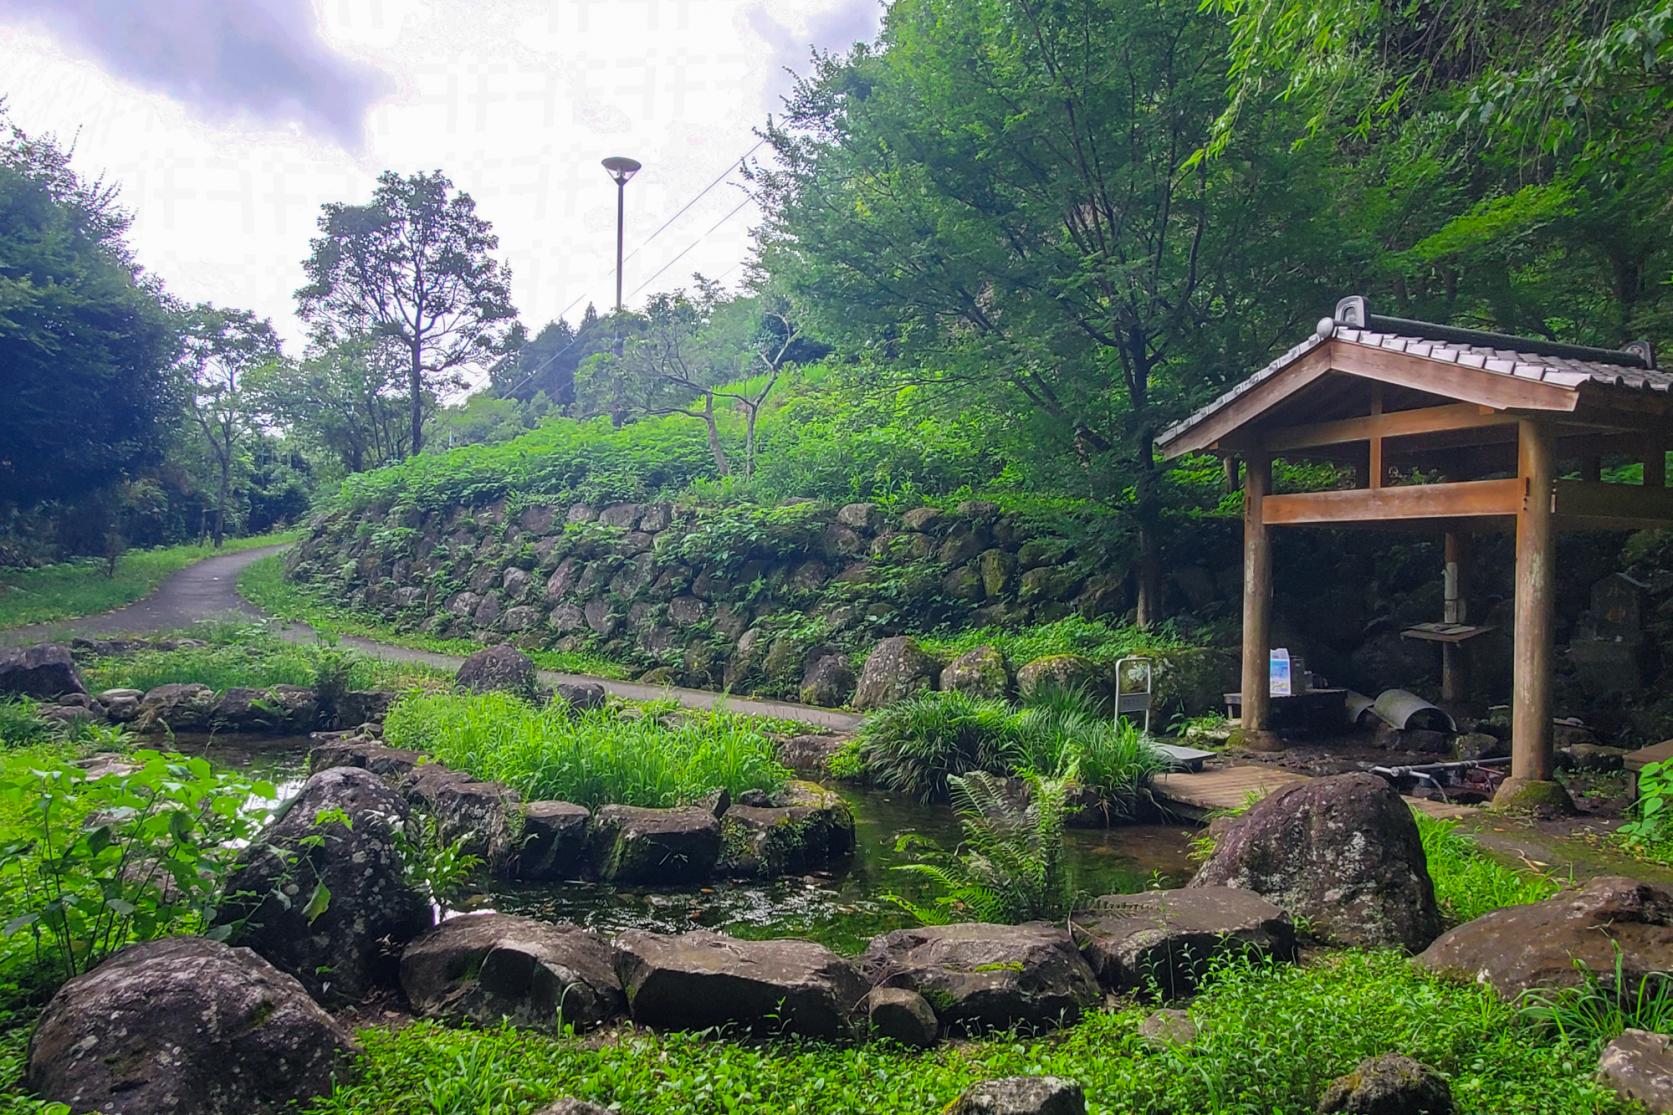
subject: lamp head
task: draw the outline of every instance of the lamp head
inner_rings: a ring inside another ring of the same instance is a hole
[[[613,180],[620,184],[625,184],[637,172],[641,169],[642,164],[631,158],[620,156],[612,156],[602,160],[602,164]]]

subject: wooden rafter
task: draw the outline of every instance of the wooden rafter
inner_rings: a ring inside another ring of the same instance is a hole
[[[1517,479],[1504,479],[1273,495],[1265,498],[1264,520],[1269,525],[1332,524],[1397,520],[1471,518],[1514,515],[1521,505],[1521,485]]]

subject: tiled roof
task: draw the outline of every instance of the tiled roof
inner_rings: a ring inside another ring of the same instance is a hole
[[[1573,389],[1587,382],[1624,390],[1673,394],[1673,373],[1598,360],[1588,360],[1374,331],[1352,326],[1334,325],[1328,335],[1317,332],[1186,418],[1162,431],[1158,438],[1163,444],[1220,410],[1251,389],[1270,378],[1328,339],[1386,350]]]

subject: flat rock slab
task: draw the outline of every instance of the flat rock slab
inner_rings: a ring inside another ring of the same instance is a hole
[[[562,801],[538,801],[525,804],[523,811],[523,827],[512,867],[512,875],[521,880],[546,881],[578,878],[585,863],[591,814],[584,806]]]
[[[1607,1046],[1600,1057],[1598,1076],[1624,1098],[1637,1102],[1656,1115],[1673,1114],[1673,1040],[1667,1035],[1629,1028]]]
[[[707,881],[710,877],[721,852],[721,830],[713,811],[700,807],[654,809],[620,805],[605,805],[594,814],[590,846],[593,866],[600,880],[619,883],[676,884]]]
[[[1192,994],[1212,963],[1225,956],[1264,955],[1292,962],[1296,956],[1296,935],[1289,915],[1257,894],[1230,887],[1206,887],[1106,896],[1071,917],[1071,928],[1081,951],[1104,986],[1117,991],[1154,991],[1166,1000]]]
[[[670,935],[628,930],[616,939],[616,969],[636,1023],[667,1029],[696,1029],[729,1025],[757,1031],[830,1039],[848,1036],[856,1006],[867,993],[867,985],[853,964],[822,946],[803,940],[746,941],[707,931]]]
[[[615,949],[592,930],[496,913],[452,918],[415,939],[401,955],[400,987],[416,1013],[425,1016],[492,1026],[504,1020],[518,1026],[555,1032],[565,1023],[584,1030],[624,1013],[626,1002],[614,968]]]
[[[80,1111],[97,1110],[111,1115],[238,1115],[280,1109],[330,1091],[334,1074],[355,1049],[349,1033],[311,999],[301,984],[248,949],[229,947],[202,937],[177,937],[128,946],[91,971],[68,982],[57,992],[41,1017],[30,1044],[27,1086],[47,1099]]]
[[[1673,971],[1673,889],[1608,875],[1591,880],[1582,887],[1538,903],[1498,909],[1446,932],[1415,959],[1418,964],[1432,971],[1450,973],[1490,984],[1507,1000],[1531,988],[1573,986],[1582,981],[1577,962],[1605,981],[1614,981],[1618,954],[1622,975],[1633,992],[1649,974]]]
[[[878,986],[903,987],[920,993],[934,1007],[944,1029],[960,1031],[1019,1026],[1046,1028],[1072,1023],[1082,1011],[1100,1001],[1098,982],[1065,928],[1038,922],[1013,926],[984,923],[963,923],[898,930],[875,937],[859,960],[869,983]]]

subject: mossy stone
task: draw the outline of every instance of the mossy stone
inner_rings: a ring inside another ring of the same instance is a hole
[[[1566,788],[1556,781],[1527,779],[1514,776],[1506,779],[1494,796],[1489,808],[1496,812],[1528,813],[1540,818],[1574,815],[1576,808]]]

